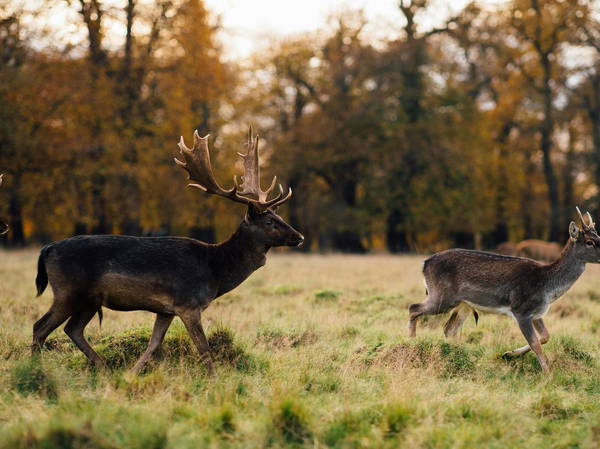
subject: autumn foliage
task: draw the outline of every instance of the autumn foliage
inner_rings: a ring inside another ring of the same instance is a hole
[[[428,27],[423,19],[435,5],[427,0],[401,0],[398,5],[403,17],[391,39],[375,40],[361,12],[345,12],[333,17],[323,30],[279,39],[247,61],[225,59],[218,36],[218,20],[200,0],[155,1],[124,0],[107,5],[97,0],[54,2],[71,12],[68,25],[80,30],[78,43],[55,35],[42,26],[44,15],[56,14],[44,4],[26,10],[15,0],[0,7],[0,172],[6,173],[0,195],[0,216],[9,217],[10,232],[2,239],[8,246],[39,242],[85,233],[124,233],[138,235],[188,235],[210,241],[221,238],[236,226],[244,210],[187,188],[173,161],[179,136],[211,133],[215,172],[225,187],[239,170],[236,153],[242,150],[247,125],[253,123],[264,138],[262,148],[269,174],[274,171],[296,192],[283,213],[307,238],[305,250],[363,250],[424,251],[449,247],[493,247],[504,241],[533,238],[562,241],[577,203],[597,216],[600,211],[600,25],[597,21],[598,3],[590,0],[515,0],[495,6],[473,3]]]

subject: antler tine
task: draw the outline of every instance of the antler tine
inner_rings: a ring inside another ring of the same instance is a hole
[[[271,194],[277,184],[277,177],[275,176],[267,190],[262,191],[260,185],[260,164],[258,146],[260,136],[252,134],[252,128],[250,125],[248,135],[247,150],[247,154],[238,153],[243,160],[244,164],[244,173],[240,187],[239,195],[249,195],[253,197],[248,199],[255,205],[263,209],[270,207],[273,203],[279,201],[283,194],[283,189],[279,185],[281,193],[276,197],[271,200],[268,200],[269,195]]]
[[[590,228],[595,230],[595,224],[591,215],[589,211],[588,210],[586,214],[589,220],[589,226]]]
[[[234,186],[228,190],[221,187],[216,180],[214,176],[210,160],[210,155],[208,145],[208,136],[200,137],[196,129],[194,132],[194,143],[191,149],[186,146],[183,136],[182,136],[178,145],[183,161],[175,158],[174,161],[187,171],[190,181],[189,186],[198,188],[210,194],[214,194],[226,197],[234,201],[247,204],[248,202],[236,195],[237,185],[236,179],[234,177]]]
[[[582,223],[583,227],[585,230],[589,229],[589,225],[587,225],[583,216],[578,206],[576,206],[576,209]]]
[[[288,187],[288,192],[284,197],[283,194],[283,190],[280,185],[279,185],[281,193],[278,196],[275,200],[269,207],[275,208],[284,203],[290,199],[292,195],[292,189]]]

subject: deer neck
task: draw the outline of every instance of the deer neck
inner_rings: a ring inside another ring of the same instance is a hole
[[[217,246],[218,250],[216,261],[219,266],[217,272],[222,274],[219,283],[218,296],[230,291],[244,281],[251,274],[266,263],[266,254],[270,248],[263,243],[257,241],[249,230],[242,224],[230,238]]]
[[[547,292],[549,301],[553,302],[565,293],[583,273],[585,268],[585,263],[578,259],[575,254],[573,241],[570,238],[558,259],[547,266]]]

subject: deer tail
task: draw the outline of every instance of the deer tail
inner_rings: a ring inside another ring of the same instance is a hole
[[[48,283],[48,279],[45,262],[45,259],[49,250],[50,250],[50,244],[41,249],[40,254],[38,260],[38,266],[36,279],[35,281],[37,289],[37,296],[39,297],[44,291]]]

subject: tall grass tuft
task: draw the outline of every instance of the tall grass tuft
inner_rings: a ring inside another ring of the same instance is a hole
[[[394,438],[401,434],[409,425],[415,414],[414,410],[402,404],[394,404],[386,407],[384,411],[385,423],[385,438]]]
[[[242,372],[251,373],[266,369],[267,362],[259,360],[246,350],[246,348],[235,340],[233,333],[230,329],[220,326],[215,329],[208,337],[208,342],[213,358],[216,362],[227,366],[231,366]]]
[[[45,372],[42,366],[41,361],[37,356],[29,360],[18,363],[12,370],[12,387],[21,394],[25,396],[32,394],[36,394],[51,400],[56,400],[58,397],[58,391],[56,382],[52,376]]]
[[[272,420],[272,426],[275,434],[282,438],[287,444],[300,444],[309,439],[312,435],[309,425],[308,413],[296,400],[289,399],[282,401],[275,413]]]
[[[236,429],[233,410],[229,406],[225,406],[219,410],[213,415],[209,419],[209,425],[213,430],[216,433],[220,435],[231,435],[235,433]]]
[[[371,408],[366,408],[356,411],[347,411],[332,421],[324,434],[323,439],[326,445],[330,447],[361,447],[360,441],[364,441],[369,436],[376,438],[374,433],[376,426],[381,420],[381,414]]]
[[[90,425],[78,428],[67,423],[57,423],[37,437],[31,429],[30,429],[26,436],[19,438],[7,438],[4,443],[0,443],[0,449],[106,449],[118,449],[120,448],[93,432]]]

